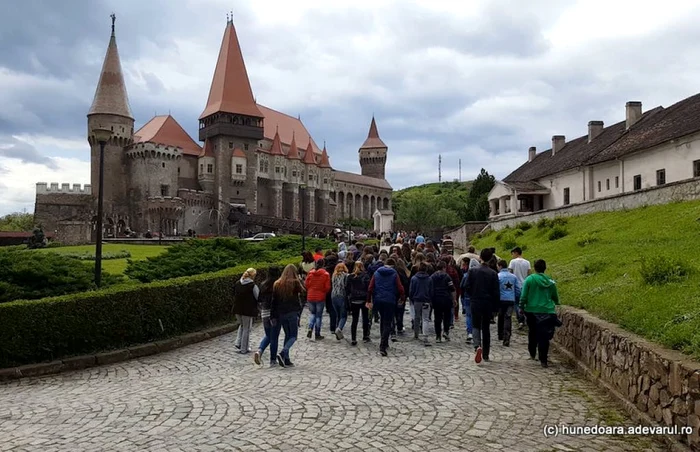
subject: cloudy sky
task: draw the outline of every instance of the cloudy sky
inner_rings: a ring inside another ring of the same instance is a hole
[[[438,180],[437,155],[442,154],[443,181],[458,178],[458,159],[462,160],[462,179],[473,178],[482,166],[500,179],[525,161],[529,145],[545,151],[554,133],[573,138],[586,133],[588,120],[603,120],[608,124],[624,119],[624,102],[639,99],[646,110],[658,105],[667,106],[700,90],[700,1],[645,2],[622,0],[443,0],[263,1],[225,0],[23,0],[4,10],[0,20],[0,170],[0,215],[24,209],[33,211],[35,182],[89,183],[89,149],[86,140],[86,114],[93,97],[110,31],[109,13],[117,13],[117,38],[131,105],[138,127],[155,114],[171,113],[195,138],[198,117],[205,104],[228,12],[232,8],[254,93],[261,104],[301,117],[318,143],[326,139],[334,168],[358,172],[357,149],[366,136],[372,114],[376,115],[380,134],[389,147],[387,177],[395,189]]]

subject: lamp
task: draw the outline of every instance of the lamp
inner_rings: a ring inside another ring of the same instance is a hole
[[[301,204],[301,218],[302,240],[302,254],[305,250],[305,206],[306,188],[307,188],[306,184],[301,184],[299,188],[299,193]]]
[[[93,138],[99,143],[100,149],[99,164],[98,195],[97,220],[96,246],[95,257],[95,283],[98,288],[101,284],[101,264],[102,256],[103,222],[103,209],[104,187],[104,149],[106,144],[113,135],[112,130],[99,126],[91,130]]]

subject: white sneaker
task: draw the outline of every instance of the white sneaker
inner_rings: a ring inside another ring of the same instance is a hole
[[[467,337],[467,342],[472,342],[473,338],[473,335],[472,334],[468,334]]]
[[[342,340],[344,337],[342,330],[341,331],[338,327],[335,331],[335,335],[337,339],[338,340]]]

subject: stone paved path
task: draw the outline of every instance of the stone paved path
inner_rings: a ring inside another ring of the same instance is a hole
[[[333,337],[315,343],[303,338],[295,345],[292,356],[296,369],[257,368],[249,355],[235,354],[232,334],[168,353],[113,365],[0,385],[0,451],[234,451],[448,451],[467,450],[544,451],[663,450],[660,444],[647,438],[593,436],[544,438],[544,424],[593,425],[605,421],[613,425],[630,424],[601,392],[556,360],[548,370],[528,359],[523,336],[516,336],[512,348],[495,345],[490,363],[476,364],[460,330],[451,343],[425,348],[407,337],[392,346],[389,357],[383,359],[377,352],[378,325],[373,330],[374,343],[353,347],[345,340],[339,342]],[[254,339],[259,341],[261,329],[258,325]]]

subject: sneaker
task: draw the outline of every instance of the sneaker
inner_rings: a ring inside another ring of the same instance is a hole
[[[287,367],[294,367],[294,365],[289,359],[285,359],[284,362],[284,366]]]
[[[398,338],[397,340],[396,336],[391,336],[391,342],[397,342]]]
[[[450,342],[450,338],[449,333],[445,333],[444,335],[443,333],[443,337],[445,341],[446,342]]]
[[[475,357],[475,363],[479,364],[482,360],[482,349],[479,345],[479,347],[477,347]]]
[[[367,343],[371,342],[371,341],[370,337],[363,337],[363,342]]]
[[[315,339],[318,340],[322,340],[326,337],[323,336],[319,333],[315,335]]]
[[[398,335],[402,335],[401,336],[405,335],[406,332],[405,329],[402,329],[398,331]]]
[[[240,345],[238,344],[234,344],[234,347],[239,350],[241,349]]]
[[[428,341],[428,339],[427,338],[423,340],[423,343],[425,347],[429,347],[433,345]]]
[[[343,333],[338,327],[335,331],[335,335],[337,340],[342,340],[344,337]]]
[[[509,339],[505,339],[503,342],[503,344],[505,347],[509,347],[510,345],[510,341]]]
[[[313,330],[311,329],[310,328],[307,332],[307,338],[311,339],[312,338]]]
[[[380,352],[381,356],[385,357],[389,355],[388,354],[386,350],[380,350]]]
[[[261,359],[261,355],[260,351],[256,351],[253,357],[253,359],[256,365],[262,365]]]
[[[466,341],[467,343],[471,343],[473,340],[473,336],[472,334],[468,334],[467,337]]]
[[[542,368],[548,368],[548,363],[545,361],[543,361],[540,363]]]
[[[439,336],[437,336],[436,339],[436,343],[440,343],[442,342],[442,338]]]
[[[285,361],[285,360],[281,354],[278,354],[277,357],[277,362],[279,366],[283,368],[286,366]]]
[[[270,363],[270,368],[273,368],[278,366],[278,362],[276,360],[271,362]]]
[[[486,362],[490,361],[490,358],[485,356],[483,356],[483,361]]]
[[[525,326],[525,324],[523,323],[519,323],[518,328],[520,330],[522,330]]]
[[[351,344],[352,346],[356,346],[357,345],[357,341],[356,340],[352,340],[354,341],[351,341]]]
[[[532,360],[536,360],[536,355],[530,355],[530,359]]]

